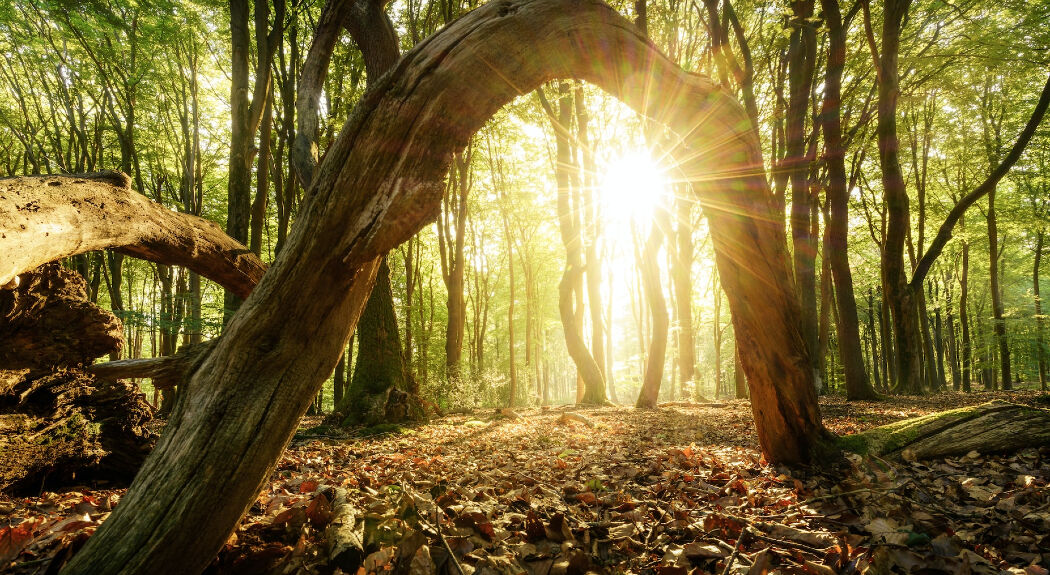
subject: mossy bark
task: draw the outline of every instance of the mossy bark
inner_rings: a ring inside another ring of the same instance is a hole
[[[862,454],[919,459],[965,454],[971,452],[1008,452],[1029,447],[1050,446],[1050,410],[997,401],[984,404],[942,412],[878,427],[865,432],[839,438],[839,444],[844,450]]]
[[[415,383],[406,371],[402,355],[397,320],[392,303],[393,299],[388,267],[385,258],[378,271],[375,286],[359,321],[358,334],[360,340],[358,357],[348,393],[336,408],[336,414],[343,426],[358,425],[369,426],[387,422],[396,423],[421,420],[424,414]]]

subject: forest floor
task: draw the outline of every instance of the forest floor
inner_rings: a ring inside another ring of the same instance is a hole
[[[670,404],[647,412],[628,408],[523,410],[509,416],[494,410],[441,418],[416,427],[346,435],[308,420],[279,463],[271,481],[209,569],[208,573],[339,573],[354,560],[346,546],[331,548],[337,534],[354,533],[353,510],[368,550],[358,573],[429,574],[517,574],[652,573],[660,575],[799,573],[1008,573],[1046,575],[1050,562],[1050,449],[1031,449],[1009,455],[976,454],[906,464],[855,456],[839,465],[802,472],[775,468],[762,462],[747,401],[730,401],[715,405]],[[41,574],[55,557],[61,561],[78,548],[118,503],[123,491],[80,487],[29,498],[0,498],[0,571]],[[998,399],[1046,406],[1046,399],[1033,392],[955,394],[850,404],[837,397],[821,398],[825,422],[836,433],[848,433],[936,411]]]

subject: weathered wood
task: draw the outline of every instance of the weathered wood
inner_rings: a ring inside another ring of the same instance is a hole
[[[170,210],[132,190],[127,176],[118,172],[102,172],[94,174],[59,176],[31,176],[0,179],[0,285],[7,284],[20,274],[52,261],[93,250],[111,249],[136,257],[170,265],[185,266],[246,298],[265,272],[265,265],[245,247],[228,236],[215,224],[198,217]]]
[[[0,372],[0,436],[0,490],[9,493],[37,493],[43,488],[49,489],[76,481],[80,483],[102,479],[125,485],[132,479],[153,446],[155,436],[146,426],[154,412],[138,388],[132,384],[101,382],[77,369],[63,369],[38,378],[29,376],[27,372]]]
[[[994,401],[985,404],[948,411],[886,425],[858,434],[842,437],[840,442],[846,450],[885,456],[897,456],[911,460],[966,454],[972,451],[983,453],[1016,451],[1024,448],[1050,445],[1050,410],[1031,407],[1000,401]]]
[[[104,381],[115,381],[123,379],[151,378],[153,386],[158,389],[167,390],[181,384],[203,360],[214,346],[217,340],[211,340],[197,345],[183,346],[175,355],[151,358],[127,359],[89,365],[85,367],[85,371]]]
[[[191,573],[203,570],[256,497],[316,393],[334,367],[372,287],[379,258],[430,222],[438,212],[450,159],[499,108],[551,78],[576,77],[595,83],[656,121],[666,124],[682,139],[672,150],[680,180],[692,182],[709,220],[719,271],[730,299],[736,332],[747,352],[742,358],[747,371],[758,432],[767,458],[784,464],[821,458],[830,441],[820,422],[806,348],[799,332],[799,311],[788,269],[782,222],[773,217],[758,138],[740,104],[705,77],[687,73],[661,54],[612,8],[592,0],[494,0],[467,14],[415,48],[364,97],[327,154],[316,176],[311,200],[300,213],[286,247],[228,325],[223,338],[183,387],[186,397],[176,409],[168,429],[116,510],[65,568],[65,573]]]
[[[337,567],[348,573],[354,573],[361,565],[366,555],[363,528],[363,521],[358,521],[362,514],[358,509],[346,500],[346,489],[336,488],[332,504],[332,520],[325,531],[326,546],[330,565]]]
[[[87,301],[87,284],[80,275],[54,262],[22,275],[18,287],[0,292],[0,369],[31,369],[37,373],[46,372],[57,366],[75,366],[89,363],[96,358],[121,349],[123,343],[122,326],[113,314]]]

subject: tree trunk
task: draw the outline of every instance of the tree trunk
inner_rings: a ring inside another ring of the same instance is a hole
[[[600,3],[538,0],[512,6],[501,1],[482,5],[412,52],[373,90],[344,128],[318,171],[311,208],[301,213],[285,248],[296,257],[280,257],[227,326],[226,334],[193,376],[167,430],[118,507],[65,568],[65,573],[192,573],[204,569],[257,496],[314,395],[332,371],[372,287],[379,257],[418,231],[436,215],[451,157],[499,108],[553,76],[571,76],[589,80],[688,138],[674,152],[708,217],[720,275],[728,293],[750,387],[756,428],[765,457],[774,464],[816,461],[831,454],[831,438],[821,425],[806,348],[799,332],[799,307],[788,271],[786,246],[773,215],[767,181],[752,167],[761,164],[760,148],[742,107],[702,76],[686,73],[658,54],[613,10]],[[714,174],[723,175],[718,186],[703,186]]]
[[[716,278],[712,291],[714,298],[714,312],[712,324],[713,332],[714,360],[715,378],[715,398],[721,398],[726,396],[723,387],[722,356],[722,336],[723,332],[721,324],[721,311],[722,295],[720,285]]]
[[[914,394],[923,392],[921,361],[922,343],[914,292],[908,284],[904,267],[904,252],[905,240],[910,224],[908,195],[899,159],[899,143],[896,118],[899,93],[899,77],[898,62],[901,32],[912,0],[887,0],[884,5],[881,54],[878,64],[878,114],[877,133],[883,186],[888,218],[882,265],[884,291],[892,316],[896,363],[894,371],[897,378],[895,389],[900,393]]]
[[[1000,277],[999,260],[1000,256],[995,205],[995,191],[993,188],[988,195],[989,204],[987,214],[988,237],[989,243],[989,274],[995,338],[999,348],[999,354],[1002,385],[1003,390],[1012,390],[1011,365],[1011,356],[1007,336],[1006,324],[1003,317],[1004,310],[1000,285]]]
[[[605,327],[601,293],[603,262],[598,251],[600,228],[598,224],[597,204],[594,199],[595,180],[596,169],[594,158],[594,146],[590,143],[589,130],[589,114],[586,103],[582,84],[577,84],[573,90],[577,130],[576,144],[580,151],[580,204],[582,235],[585,239],[586,285],[587,301],[591,325],[591,336],[590,347],[592,355],[606,381],[609,375],[606,371]]]
[[[877,396],[864,368],[860,340],[860,330],[852,275],[848,258],[848,185],[845,164],[845,149],[842,139],[841,114],[841,82],[846,59],[846,30],[853,15],[843,22],[838,0],[821,0],[825,22],[828,27],[828,55],[821,114],[828,174],[827,197],[830,217],[826,225],[830,248],[823,256],[829,259],[835,286],[835,303],[838,313],[837,329],[839,356],[844,372],[847,400],[874,400]]]
[[[394,312],[392,290],[385,258],[383,258],[376,276],[375,286],[361,315],[356,334],[358,341],[358,355],[348,392],[336,408],[343,426],[360,425],[372,426],[382,423],[399,423],[423,419],[423,410],[413,381],[406,374],[401,353],[397,319]]]
[[[814,375],[814,383],[820,388],[819,370],[820,356],[818,348],[819,335],[816,273],[817,237],[811,232],[811,220],[816,207],[809,179],[811,159],[806,152],[806,120],[810,113],[810,96],[816,59],[816,25],[811,21],[814,9],[814,0],[792,1],[792,28],[788,53],[788,79],[789,95],[787,115],[785,120],[786,138],[786,154],[783,167],[790,171],[791,193],[791,212],[790,217],[795,281],[801,306],[803,334],[809,351],[808,355]]]
[[[250,62],[249,9],[248,0],[230,0],[231,25],[231,94],[230,98],[231,124],[226,231],[230,237],[244,244],[248,244],[251,213],[251,170],[255,157],[252,145],[263,116],[263,108],[269,100],[271,84],[271,59],[281,36],[284,17],[284,1],[280,0],[273,2],[276,10],[275,26],[268,32],[270,8],[268,0],[254,0],[254,22],[257,52],[254,87],[250,86],[249,72]],[[224,318],[228,320],[241,303],[243,296],[227,291],[224,295]]]
[[[692,305],[693,290],[692,273],[692,265],[694,257],[694,248],[692,238],[692,225],[691,204],[687,199],[675,196],[675,228],[676,254],[671,271],[678,318],[678,365],[680,384],[684,388],[688,385],[698,386],[695,373],[696,367]]]
[[[669,214],[663,208],[657,208],[659,211],[651,225],[649,237],[646,242],[644,257],[641,262],[646,300],[652,317],[653,330],[641,390],[636,403],[636,408],[654,408],[657,404],[665,366],[669,323],[667,307],[661,280],[658,255],[664,236],[664,230],[669,224]]]
[[[577,403],[590,404],[603,404],[607,402],[602,368],[588,349],[580,327],[582,316],[580,290],[584,273],[583,247],[579,220],[575,216],[571,203],[572,187],[571,172],[573,168],[568,129],[572,116],[571,92],[566,81],[558,84],[559,99],[557,112],[542,99],[554,126],[556,137],[556,160],[555,173],[557,184],[557,204],[560,235],[566,250],[566,264],[559,287],[559,310],[568,351],[578,370],[578,381],[583,380],[583,394],[577,385]]]
[[[971,392],[972,343],[970,336],[969,305],[968,296],[969,244],[967,240],[963,239],[962,244],[962,255],[961,274],[959,279],[960,287],[959,314],[961,327],[962,349],[962,388],[964,392]],[[959,222],[960,229],[965,227],[965,221],[962,217]]]
[[[1040,293],[1040,267],[1045,237],[1045,230],[1040,230],[1037,235],[1037,240],[1033,268],[1033,289],[1035,312],[1037,327],[1036,349],[1040,387],[1043,392],[1047,392],[1047,365],[1045,348],[1044,323]]]
[[[22,273],[48,262],[93,250],[114,249],[124,254],[165,264],[187,267],[243,296],[251,292],[266,270],[264,264],[243,246],[222,232],[215,224],[194,216],[170,210],[131,190],[128,177],[115,171],[95,174],[64,176],[37,176],[0,179],[0,239],[0,287],[12,282]],[[112,283],[120,282],[120,277],[110,277]]]

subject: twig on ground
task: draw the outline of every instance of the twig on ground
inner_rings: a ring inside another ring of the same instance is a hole
[[[737,541],[733,552],[728,559],[725,567],[721,575],[729,575],[734,564],[739,556],[741,551],[746,545],[747,539],[750,535],[750,530],[746,527],[741,533],[741,534]]]

